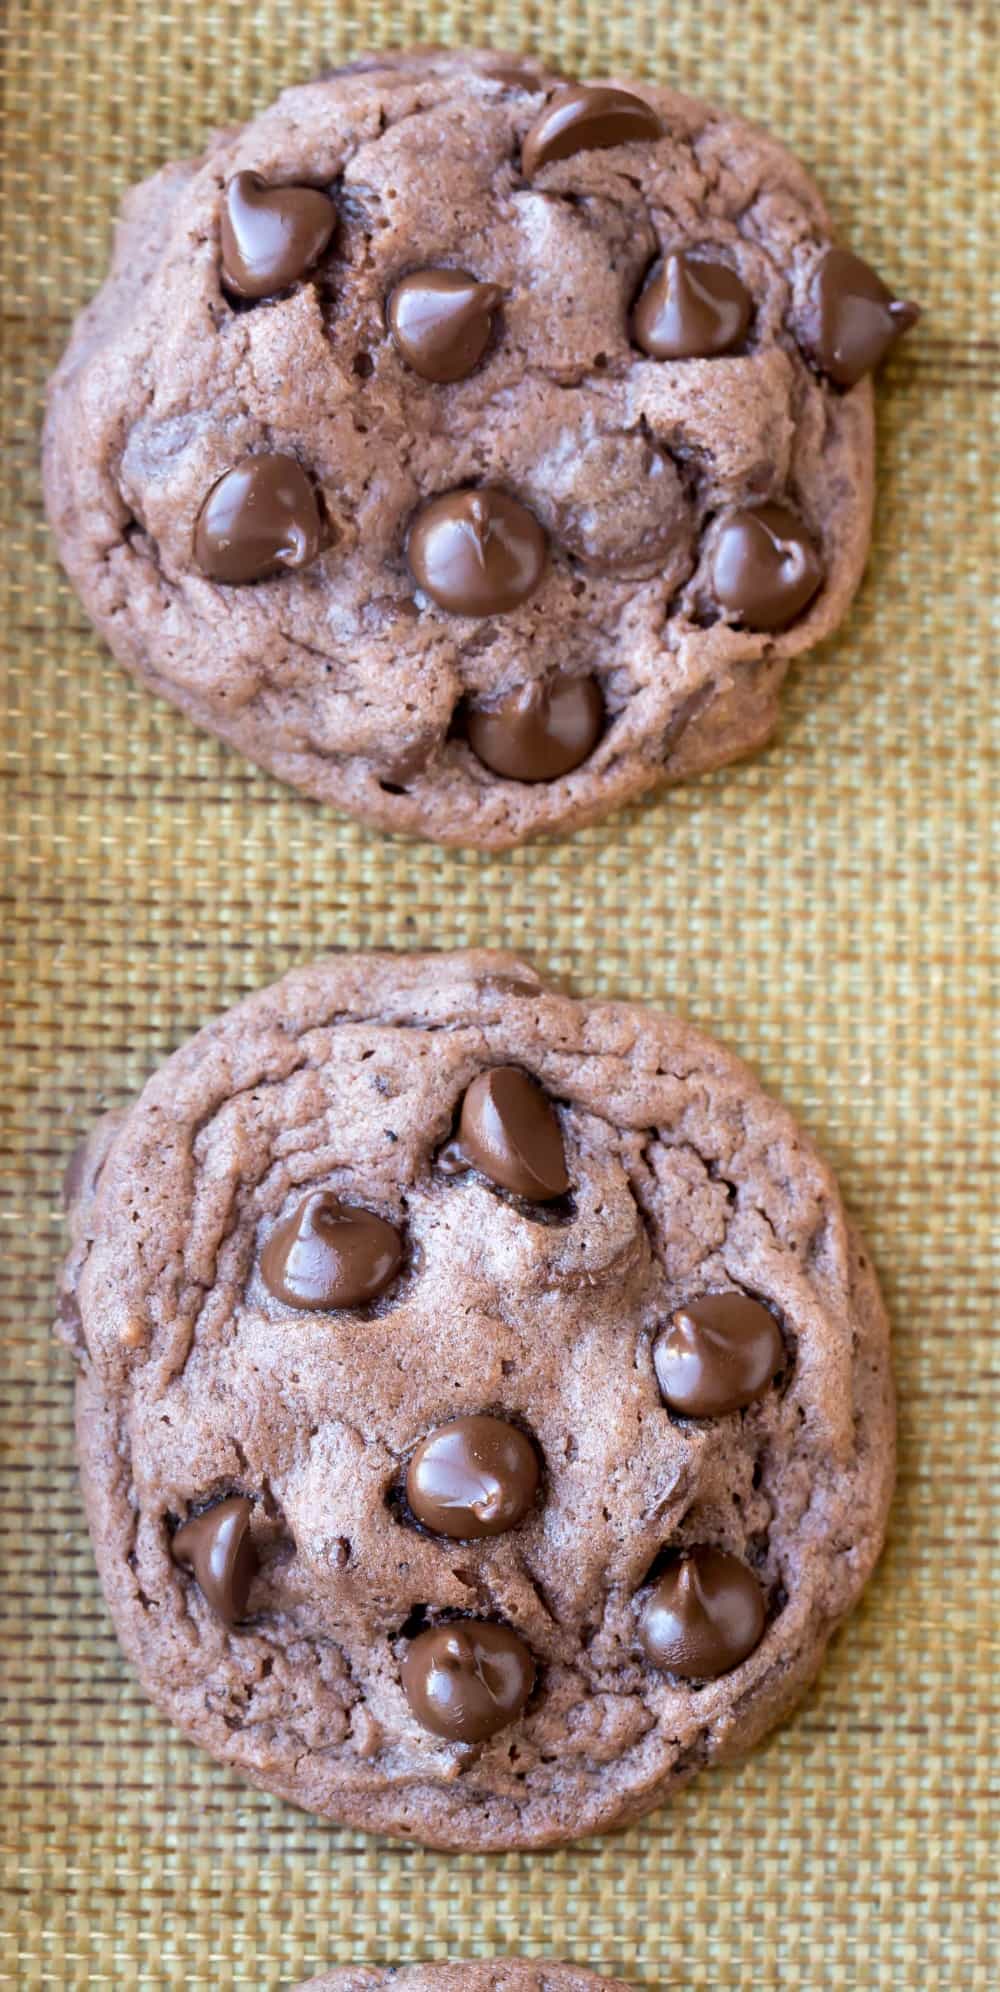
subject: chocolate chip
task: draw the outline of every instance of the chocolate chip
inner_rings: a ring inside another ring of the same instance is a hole
[[[86,1195],[93,1194],[103,1160],[102,1156],[95,1171],[92,1141],[85,1137],[76,1144],[69,1158],[62,1179],[62,1202],[64,1211],[70,1212],[75,1204]]]
[[[384,766],[380,785],[387,786],[394,792],[405,793],[407,784],[426,770],[436,743],[433,738],[422,737],[397,750]]]
[[[544,166],[565,159],[582,150],[614,147],[638,140],[658,139],[665,131],[660,117],[647,102],[623,90],[602,86],[571,85],[556,92],[529,131],[522,145],[522,170],[529,179]]]
[[[538,1456],[530,1440],[517,1428],[500,1419],[482,1414],[459,1418],[432,1431],[417,1448],[408,1467],[405,1492],[414,1517],[433,1533],[457,1539],[477,1539],[501,1535],[520,1524],[535,1504],[540,1477]]]
[[[399,1270],[403,1256],[402,1238],[394,1226],[366,1208],[345,1205],[327,1190],[311,1192],[270,1235],[260,1256],[261,1275],[269,1291],[277,1298],[298,1309],[322,1310],[363,1305],[384,1292]]]
[[[593,677],[561,674],[518,687],[496,705],[469,708],[466,723],[468,741],[479,759],[497,775],[525,783],[547,782],[569,773],[586,759],[603,732],[605,713],[600,691]]]
[[[472,373],[484,354],[492,332],[494,312],[503,298],[502,288],[492,283],[482,283],[465,271],[431,267],[406,276],[391,294],[386,315],[394,342],[407,364],[424,379],[441,384],[458,381]]]
[[[72,1349],[79,1349],[82,1357],[84,1341],[82,1333],[82,1314],[76,1295],[75,1289],[63,1289],[58,1293],[54,1326],[57,1336]]]
[[[650,1664],[686,1680],[710,1679],[733,1669],[756,1648],[764,1631],[765,1611],[762,1591],[752,1572],[736,1557],[713,1548],[696,1547],[671,1564],[646,1598],[639,1619],[639,1638]]]
[[[704,1294],[674,1311],[669,1326],[658,1339],[653,1350],[654,1367],[665,1403],[683,1415],[699,1418],[719,1416],[745,1406],[761,1394],[784,1363],[785,1355],[780,1329],[770,1311],[760,1303],[739,1292]]]
[[[820,263],[814,282],[815,334],[810,342],[818,364],[839,386],[850,387],[879,365],[899,337],[915,324],[921,313],[916,303],[898,300],[866,262],[846,249],[831,248]]]
[[[718,602],[751,630],[764,631],[785,627],[807,606],[823,582],[824,570],[818,551],[797,516],[781,504],[769,503],[731,513],[723,526],[713,559],[713,583]]]
[[[308,476],[296,459],[281,453],[263,453],[247,457],[216,482],[203,503],[195,528],[194,551],[196,561],[208,579],[227,584],[245,584],[306,567],[319,553],[322,535],[319,503]]]
[[[511,1723],[522,1711],[534,1687],[535,1664],[526,1644],[508,1627],[484,1621],[463,1620],[428,1629],[414,1639],[403,1660],[401,1670],[403,1689],[415,1720],[436,1735],[457,1743],[479,1743]]]
[[[648,280],[634,308],[632,324],[634,338],[641,349],[656,359],[710,358],[727,353],[741,342],[749,325],[753,299],[737,274],[726,264],[682,251],[667,255]]]
[[[236,174],[226,189],[220,220],[223,285],[240,299],[259,300],[288,288],[314,266],[330,242],[336,226],[337,213],[328,195],[304,185],[269,186],[259,174],[247,171]]]
[[[504,62],[489,63],[479,66],[476,71],[480,76],[500,83],[506,87],[532,93],[536,92],[543,87],[542,80],[537,70],[530,65],[512,58]]]
[[[179,1528],[172,1539],[171,1552],[174,1562],[192,1572],[207,1603],[227,1625],[233,1625],[245,1616],[251,1582],[258,1568],[258,1559],[250,1530],[252,1503],[246,1496],[234,1495],[215,1504],[202,1513],[191,1518]]]
[[[467,1161],[503,1189],[536,1201],[550,1201],[569,1190],[562,1135],[554,1109],[537,1083],[516,1066],[502,1066],[480,1073],[464,1095],[459,1122],[459,1145]]]
[[[523,505],[496,488],[486,487],[448,492],[426,503],[411,526],[406,553],[416,582],[438,605],[457,614],[478,617],[495,615],[515,608],[533,592],[542,576],[547,554],[547,540],[541,525]]]

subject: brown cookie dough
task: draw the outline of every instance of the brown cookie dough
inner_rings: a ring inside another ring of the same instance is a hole
[[[630,1992],[622,1981],[596,1976],[592,1972],[572,1964],[506,1959],[487,1961],[420,1965],[397,1969],[354,1967],[343,1968],[302,1983],[296,1992]]]
[[[121,1641],[152,1699],[193,1739],[259,1784],[330,1818],[444,1847],[498,1849],[548,1845],[637,1819],[701,1767],[744,1750],[786,1712],[818,1669],[830,1633],[856,1600],[880,1551],[894,1470],[887,1327],[871,1268],[829,1173],[804,1135],[736,1058],[686,1024],[632,1004],[571,1001],[512,956],[474,952],[417,957],[343,955],[295,972],[212,1024],[171,1058],[128,1112],[102,1121],[70,1177],[72,1247],[59,1322],[77,1357],[79,1465],[101,1578]]]
[[[758,748],[771,732],[788,661],[837,625],[858,583],[869,544],[873,459],[871,368],[913,316],[852,256],[830,250],[830,218],[808,174],[778,143],[740,118],[650,84],[573,87],[514,58],[427,51],[367,62],[289,91],[250,125],[216,135],[198,160],[170,165],[126,198],[109,279],[80,319],[52,384],[45,448],[46,501],[68,572],[118,659],[187,714],[307,793],[387,828],[494,850],[591,820],[664,780],[677,780]]]

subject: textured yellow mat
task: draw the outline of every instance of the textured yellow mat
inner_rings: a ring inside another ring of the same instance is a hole
[[[327,1961],[390,1960],[514,1949],[589,1959],[644,1987],[994,1987],[1000,1979],[987,1827],[991,1684],[998,1678],[989,1554],[996,1531],[996,1329],[985,1304],[989,1277],[990,707],[989,393],[998,355],[987,308],[996,13],[989,0],[632,0],[438,7],[325,0],[4,0],[0,304],[6,363],[0,636],[5,661],[3,974],[10,1006],[3,1083],[4,1552],[2,1690],[8,1694],[0,1985],[279,1989]],[[674,1005],[730,1039],[819,1134],[871,1239],[895,1320],[902,1448],[891,1549],[799,1717],[741,1768],[706,1777],[642,1829],[545,1857],[449,1859],[332,1831],[239,1784],[173,1736],[143,1701],[119,1656],[97,1591],[71,1463],[69,1366],[49,1341],[50,1282],[62,1244],[58,1180],[76,1133],[208,1016],[288,966],[332,945],[451,945],[516,944],[579,991],[615,992]],[[870,574],[847,627],[793,675],[779,739],[755,764],[708,778],[584,834],[496,861],[379,838],[300,801],[125,681],[91,634],[55,564],[41,513],[36,458],[42,381],[104,266],[112,210],[128,182],[266,103],[275,89],[372,44],[431,38],[530,46],[567,69],[631,68],[731,102],[785,134],[818,173],[846,235],[928,313],[890,365],[880,393],[880,506]]]

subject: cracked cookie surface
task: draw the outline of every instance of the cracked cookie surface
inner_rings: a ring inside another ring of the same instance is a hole
[[[67,571],[120,662],[194,719],[308,794],[386,828],[495,850],[592,820],[660,782],[682,779],[758,748],[772,731],[788,662],[838,624],[859,580],[869,543],[873,460],[872,390],[866,377],[844,391],[814,366],[817,273],[832,240],[828,214],[808,174],[780,144],[736,116],[646,83],[627,86],[646,108],[644,135],[559,156],[524,147],[559,79],[494,57],[413,52],[293,88],[245,128],[218,134],[198,160],[170,165],[126,198],[109,279],[80,319],[52,385],[45,454],[46,498]],[[471,615],[421,585],[434,566],[414,557],[414,523],[430,500],[487,492],[531,515],[534,558],[492,614],[482,591]],[[757,628],[718,576],[733,515],[770,503],[786,508],[809,550],[806,583]],[[298,509],[291,541],[271,516],[273,564],[231,558],[232,482],[249,460],[286,467],[285,515]],[[303,270],[271,254],[275,293],[239,259],[239,292],[224,271],[272,195],[293,188],[307,202],[329,195],[329,227],[309,209],[292,214]],[[427,278],[445,271],[453,320],[429,332]],[[701,327],[703,354],[677,358],[678,328]]]
[[[192,1738],[255,1781],[324,1816],[445,1847],[538,1847],[628,1822],[661,1802],[694,1770],[753,1744],[789,1707],[818,1668],[829,1634],[859,1596],[881,1546],[894,1466],[887,1326],[872,1272],[826,1164],[736,1057],[686,1024],[633,1004],[575,1001],[550,989],[517,957],[473,952],[436,956],[342,956],[297,971],[214,1022],[168,1061],[129,1110],[100,1123],[69,1174],[73,1246],[65,1269],[59,1323],[79,1362],[77,1444],[100,1575],[122,1644],[152,1698]],[[549,1168],[512,1176],[509,1157],[543,1153]],[[394,1239],[374,1295],[369,1271],[385,1234]],[[736,1299],[739,1334],[717,1316]]]

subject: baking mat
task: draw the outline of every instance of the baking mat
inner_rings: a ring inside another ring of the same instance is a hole
[[[513,1949],[590,1959],[645,1987],[982,1987],[1000,1982],[989,1888],[989,1698],[997,1672],[990,1579],[995,1343],[986,1303],[993,1236],[988,1209],[991,763],[989,418],[996,349],[987,308],[996,10],[985,3],[561,0],[492,9],[274,0],[268,5],[5,0],[0,291],[7,389],[2,475],[5,869],[4,1247],[3,1688],[9,1692],[0,1983],[22,1987],[283,1987],[328,1961],[408,1959]],[[118,1654],[97,1591],[71,1465],[69,1364],[49,1342],[50,1280],[62,1243],[58,1179],[76,1134],[101,1108],[126,1099],[171,1046],[243,993],[330,945],[458,945],[517,945],[579,992],[613,992],[674,1005],[730,1040],[820,1136],[871,1239],[894,1318],[903,1444],[891,1548],[801,1713],[744,1766],[707,1776],[642,1828],[547,1856],[446,1858],[330,1830],[239,1783],[175,1737],[144,1703]],[[96,642],[54,562],[40,507],[36,457],[41,384],[105,264],[112,210],[128,182],[264,105],[276,88],[375,43],[478,40],[533,49],[567,70],[632,69],[732,103],[785,134],[819,175],[846,236],[928,311],[881,385],[879,523],[867,582],[846,628],[793,674],[778,741],[752,765],[711,776],[576,836],[495,860],[382,838],[301,801],[126,681]]]

